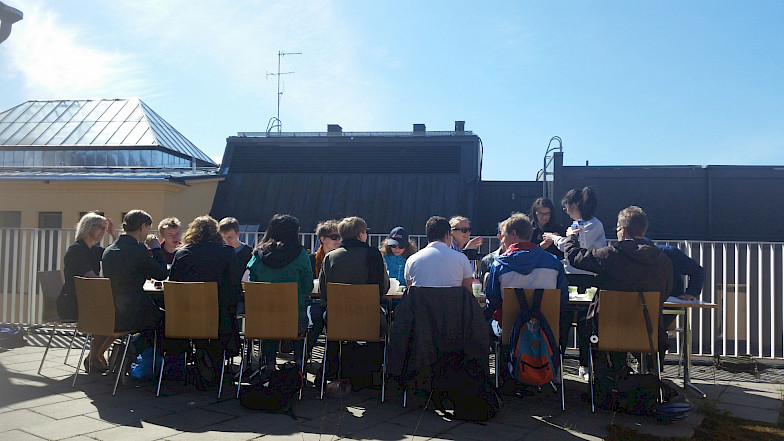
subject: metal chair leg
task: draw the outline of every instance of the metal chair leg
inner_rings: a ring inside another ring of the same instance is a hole
[[[72,335],[69,345],[63,364],[67,364],[67,360],[70,354],[76,335],[78,331],[74,328]]]
[[[382,366],[382,380],[381,399],[382,404],[385,399],[385,390],[386,368],[387,349],[388,343],[388,336],[385,335],[384,340],[384,348]]]
[[[562,407],[562,411],[565,411],[565,401],[564,380],[563,359],[563,353],[561,353],[560,356],[560,380]]]
[[[40,375],[45,359],[51,346],[52,341],[57,329],[57,322],[54,322],[52,331],[49,338],[45,351],[37,372],[39,376]]]
[[[165,353],[163,353],[162,356],[162,360],[161,371],[160,369],[156,393],[156,397],[158,397],[160,393],[161,386],[163,373],[165,364]]]
[[[88,342],[90,338],[89,334],[85,336],[85,341],[84,341],[80,357],[75,369],[74,377],[72,383],[72,388],[75,387],[75,384],[78,374],[84,355],[85,350]]]
[[[223,383],[225,370],[226,360],[226,351],[224,348],[222,359],[221,369],[221,373],[219,382],[218,399],[220,399],[221,398],[222,390]]]
[[[591,399],[591,412],[595,414],[594,391],[594,370],[593,349],[589,348],[589,379]]]
[[[326,371],[326,367],[328,347],[328,341],[327,336],[325,330],[325,343],[323,355],[322,366],[322,372],[320,392],[320,399],[324,399],[324,391]]]
[[[120,377],[125,374],[124,368],[125,364],[125,360],[127,355],[127,352],[131,337],[131,334],[127,334],[126,341],[124,346],[123,353],[120,364],[117,370],[117,374],[113,391],[112,395],[114,396],[116,393],[117,387],[119,383]]]
[[[299,391],[299,395],[298,399],[301,400],[302,398],[303,390],[307,383],[307,379],[306,360],[308,359],[307,352],[307,331],[303,340],[303,347],[302,362],[301,366],[302,370],[302,384]]]

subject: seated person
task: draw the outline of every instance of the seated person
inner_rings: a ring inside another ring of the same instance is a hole
[[[179,220],[175,217],[170,217],[162,220],[158,225],[158,233],[162,250],[167,264],[171,265],[177,250],[181,245],[181,239],[182,237],[180,227],[181,225]]]
[[[462,253],[451,248],[452,241],[451,226],[445,218],[438,216],[433,216],[426,222],[426,236],[429,242],[427,246],[409,258],[405,266],[405,278],[408,286],[451,287],[463,286],[472,291],[473,275],[473,268],[467,257]]]
[[[318,237],[320,245],[315,253],[310,254],[311,264],[314,277],[319,277],[324,258],[327,254],[339,246],[341,238],[338,232],[338,221],[330,219],[323,222],[318,223],[315,232]]]
[[[294,216],[277,214],[270,220],[261,243],[254,251],[249,264],[249,281],[278,283],[287,282],[296,282],[298,289],[298,318],[299,334],[304,333],[308,326],[307,308],[310,294],[313,288],[313,276],[309,257],[307,252],[299,240],[299,222]],[[275,369],[278,341],[263,341],[262,350],[267,368]],[[295,363],[302,370],[302,344],[294,344]],[[308,353],[316,342],[317,335],[309,335]],[[323,318],[320,315],[314,318],[319,321]]]
[[[662,305],[672,290],[672,265],[666,255],[652,243],[644,238],[648,227],[648,218],[643,210],[636,206],[630,206],[619,212],[616,230],[618,241],[610,246],[592,250],[581,248],[576,233],[570,227],[567,231],[568,238],[565,244],[565,254],[570,264],[577,268],[593,272],[598,275],[600,289],[632,292],[647,291],[656,291],[660,293],[659,312],[659,352],[662,361],[667,348],[667,337],[662,321]],[[622,370],[626,365],[626,353],[611,353],[609,358],[612,370]],[[580,333],[581,360],[580,365],[588,366],[588,336]],[[599,295],[593,300],[598,301]]]
[[[391,279],[397,279],[401,286],[406,286],[404,270],[407,259],[412,255],[417,252],[417,247],[413,242],[409,240],[409,233],[402,227],[395,227],[390,233],[387,239],[383,241],[380,247],[388,273]]]
[[[220,354],[225,348],[227,357],[239,354],[239,334],[236,322],[237,303],[242,292],[241,279],[242,274],[239,270],[236,254],[232,248],[224,243],[218,231],[218,221],[207,215],[198,217],[191,222],[183,238],[184,246],[177,250],[170,272],[169,279],[173,281],[192,282],[217,282],[219,309],[219,346],[207,349],[214,361],[220,359]],[[208,347],[207,342],[197,342],[197,347]]]
[[[240,227],[237,219],[230,217],[224,217],[219,223],[219,232],[225,243],[233,248],[236,255],[241,272],[244,273],[251,258],[253,250],[246,244],[240,241],[239,238]]]
[[[694,302],[698,301],[704,284],[705,270],[696,261],[689,257],[676,247],[665,245],[656,245],[669,258],[672,265],[673,273],[673,282],[671,295],[685,301]],[[672,324],[675,320],[677,316],[668,314],[663,319],[665,329],[669,329]],[[688,277],[688,288],[684,287],[684,276]]]
[[[511,216],[500,224],[501,239],[506,251],[495,260],[490,270],[485,291],[487,299],[486,317],[490,319],[491,328],[497,337],[501,337],[501,329],[499,325],[506,326],[512,325],[500,323],[504,288],[545,289],[559,289],[561,293],[561,311],[568,305],[568,283],[562,263],[554,256],[531,241],[533,230],[530,220],[526,215],[518,213]],[[561,324],[549,323],[550,327],[560,326],[561,341],[564,346],[571,323],[570,317],[565,317],[569,320],[561,320]]]

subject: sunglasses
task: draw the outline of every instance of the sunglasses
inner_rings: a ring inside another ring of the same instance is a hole
[[[342,237],[338,234],[331,234],[326,236],[325,236],[332,240],[340,240],[341,238]]]
[[[452,231],[459,231],[463,233],[469,233],[473,230],[469,227],[465,227],[467,228],[452,228]]]
[[[405,246],[397,245],[390,245],[389,244],[390,248],[399,249],[405,249]]]

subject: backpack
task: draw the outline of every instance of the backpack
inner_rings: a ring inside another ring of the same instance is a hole
[[[19,326],[7,324],[2,324],[0,327],[0,348],[17,348],[27,345],[24,337],[26,333],[25,329]]]
[[[246,387],[241,391],[240,398],[241,405],[250,409],[276,413],[293,413],[293,406],[297,399],[297,395],[303,384],[303,375],[299,368],[292,361],[284,365],[278,370],[271,373],[268,378]]]
[[[434,406],[443,413],[452,419],[456,419],[472,421],[485,421],[495,416],[501,407],[502,401],[495,386],[490,380],[484,368],[474,360],[467,361],[463,353],[451,353],[443,355],[433,367],[433,377],[431,381],[431,395]]]
[[[510,336],[508,367],[512,378],[522,383],[535,386],[541,386],[554,380],[554,374],[558,369],[558,365],[560,361],[560,349],[555,341],[551,328],[541,312],[540,308],[543,296],[543,289],[535,289],[533,302],[530,308],[527,303],[524,289],[515,289],[521,311],[514,323]]]

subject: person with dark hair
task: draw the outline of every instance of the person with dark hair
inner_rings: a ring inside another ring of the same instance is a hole
[[[383,241],[380,247],[388,273],[391,278],[397,279],[401,286],[405,286],[405,276],[404,271],[406,260],[412,255],[418,251],[415,243],[409,239],[409,233],[402,227],[395,227],[390,233],[387,239]]]
[[[544,198],[539,198],[535,200],[530,209],[528,217],[532,221],[533,231],[532,242],[538,244],[545,250],[554,255],[561,261],[564,257],[563,252],[556,247],[552,242],[546,242],[543,237],[543,233],[554,233],[560,235],[564,235],[567,229],[557,220],[556,213],[553,203],[550,199]]]
[[[225,243],[233,248],[235,253],[237,256],[238,264],[243,274],[245,272],[247,265],[251,258],[253,251],[251,247],[239,240],[240,225],[236,218],[230,217],[225,217],[219,221],[219,231]]]
[[[57,307],[58,315],[64,319],[74,320],[78,319],[78,303],[76,297],[74,276],[93,278],[100,277],[101,261],[104,250],[100,244],[107,230],[114,241],[118,238],[112,220],[91,211],[82,216],[76,226],[76,241],[68,247],[64,257],[64,284],[57,299]],[[101,336],[95,335],[92,340],[89,357],[85,361],[85,368],[91,372],[99,372],[104,371],[109,367],[104,355],[115,339],[108,336]]]
[[[254,251],[248,266],[250,271],[249,276],[250,281],[278,283],[291,282],[296,282],[298,289],[298,318],[299,334],[304,333],[308,327],[308,306],[309,296],[314,284],[310,259],[306,249],[300,244],[299,235],[300,226],[297,218],[284,214],[277,214],[272,217],[267,226],[264,237],[259,245]],[[262,343],[262,354],[265,359],[265,364],[268,370],[275,368],[278,342],[269,340]],[[295,363],[301,370],[302,350],[301,344],[294,344]],[[323,328],[323,318],[320,310],[313,318],[319,328]],[[318,335],[308,335],[308,352],[314,346]]]
[[[162,330],[162,311],[144,291],[143,287],[147,277],[164,281],[168,276],[167,265],[160,244],[155,237],[149,241],[149,251],[144,242],[150,232],[153,220],[147,213],[141,210],[130,210],[123,219],[123,234],[104,251],[102,260],[104,276],[110,279],[115,305],[115,331]]]
[[[427,246],[409,258],[405,265],[405,278],[408,286],[451,287],[463,286],[472,291],[473,277],[473,269],[466,255],[451,248],[452,239],[450,222],[439,216],[433,216],[426,222],[426,235],[429,242]]]
[[[640,207],[630,206],[619,212],[616,229],[618,242],[606,247],[591,250],[580,246],[577,228],[567,230],[568,238],[565,244],[565,253],[570,263],[575,267],[598,274],[598,284],[600,289],[634,292],[643,291],[656,291],[660,293],[659,310],[659,350],[662,361],[667,347],[666,331],[663,325],[662,306],[672,290],[672,265],[668,257],[650,241],[644,238],[648,225],[647,215]],[[588,336],[579,332],[581,365],[585,367],[588,363]],[[612,353],[610,358],[613,370],[621,370],[625,365],[625,354]],[[592,302],[598,302],[598,295]],[[600,361],[606,357],[598,357]]]
[[[228,358],[239,353],[239,333],[236,320],[237,305],[242,292],[241,279],[242,273],[238,264],[236,255],[232,247],[224,243],[219,231],[218,222],[210,216],[205,215],[196,218],[189,224],[182,240],[184,245],[177,250],[170,271],[169,279],[173,281],[190,282],[216,282],[218,289],[219,315],[219,346],[212,347],[207,341],[196,342],[197,347],[211,347],[208,351],[214,360],[221,360],[219,355],[225,348]]]

